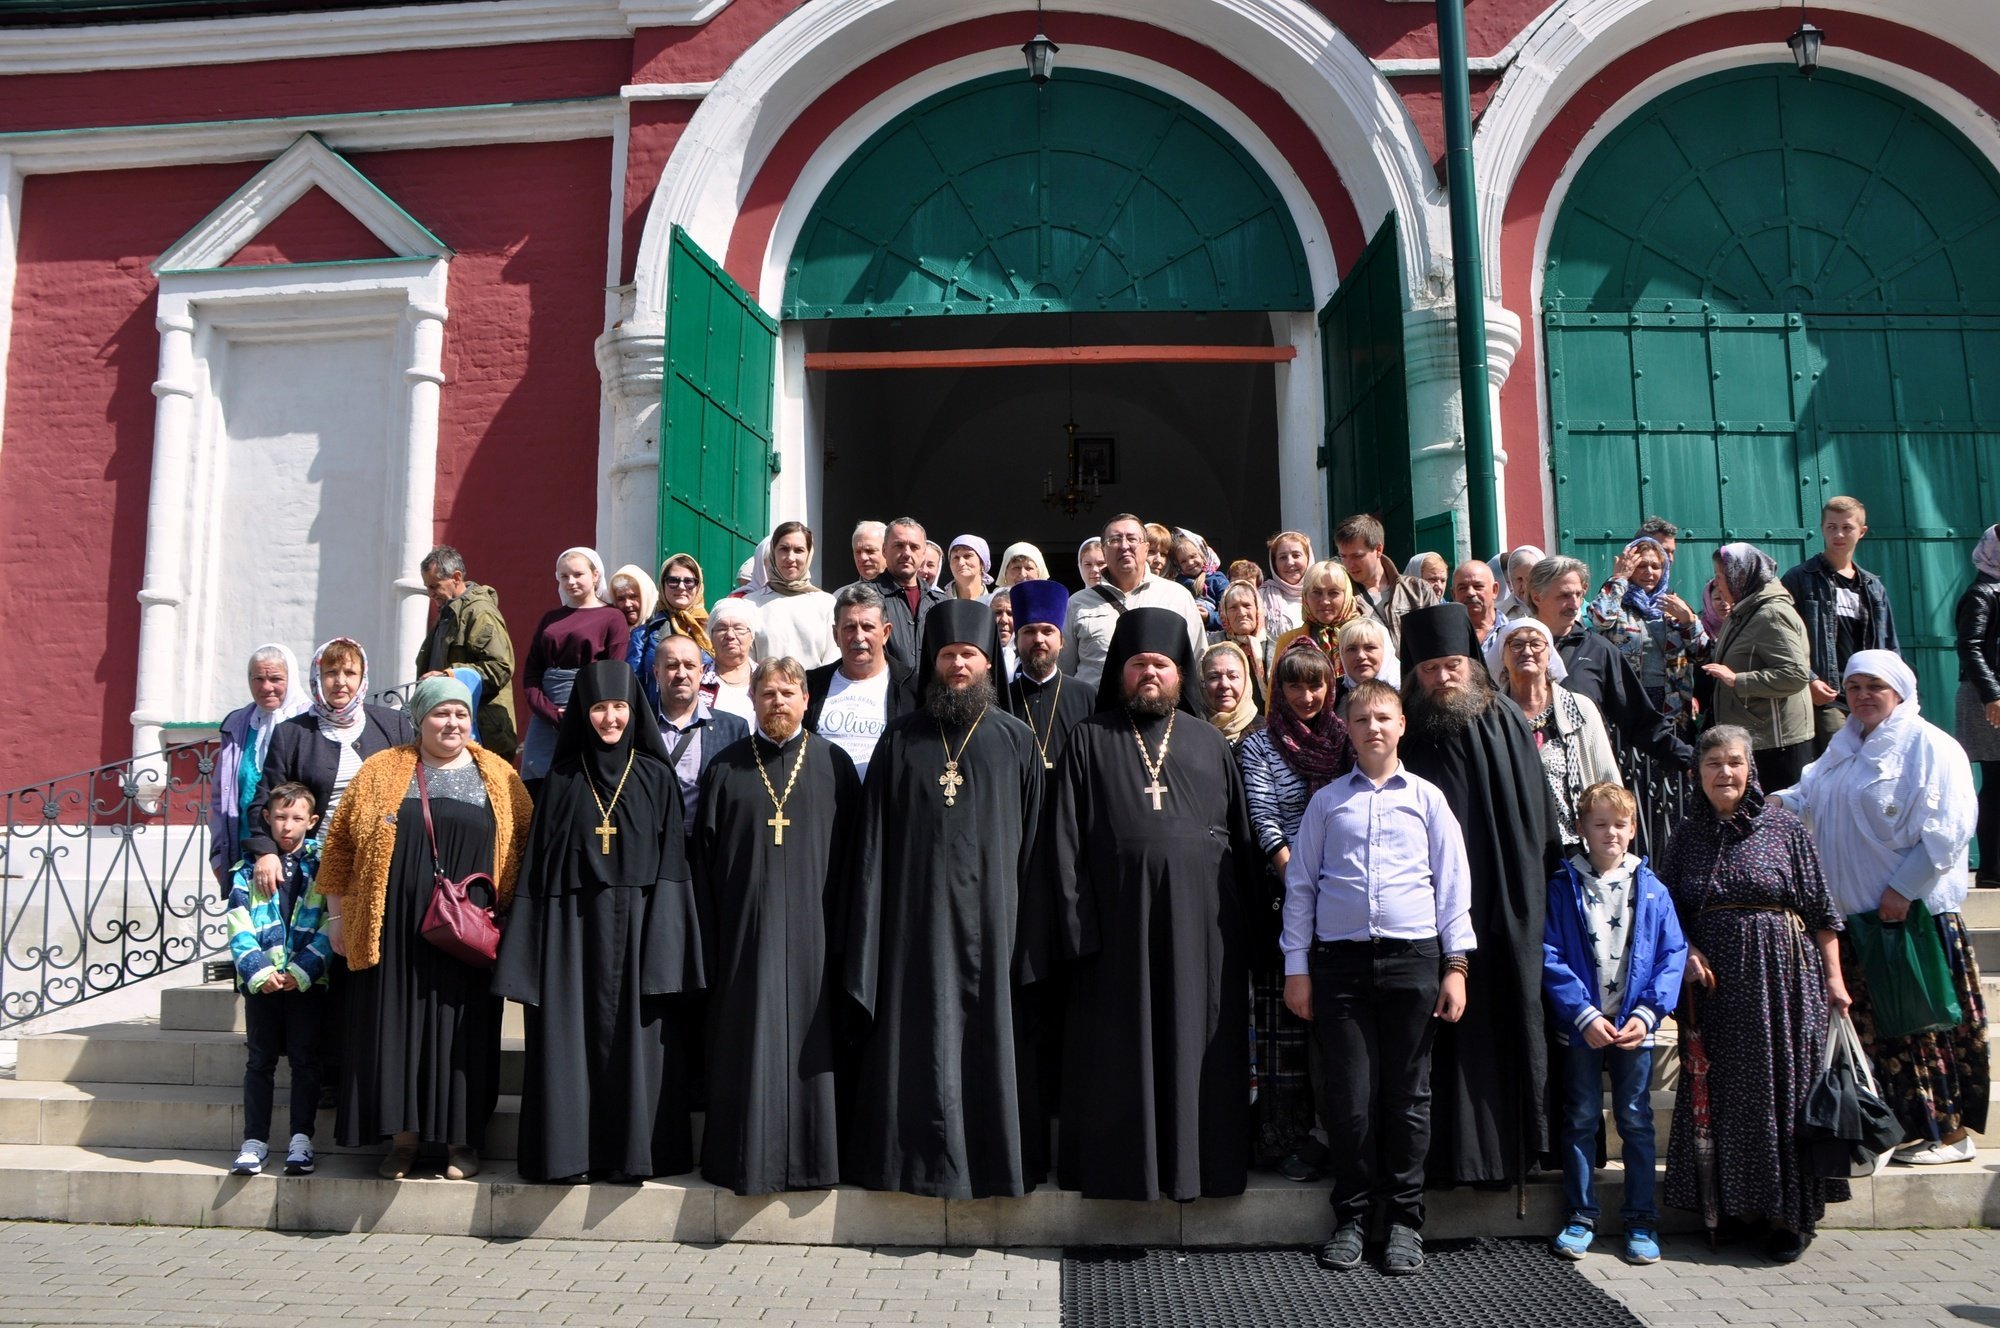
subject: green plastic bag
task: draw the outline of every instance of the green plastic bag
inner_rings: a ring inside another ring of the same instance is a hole
[[[1903,923],[1886,923],[1875,911],[1847,915],[1848,932],[1861,960],[1876,1033],[1879,1037],[1892,1038],[1951,1029],[1962,1022],[1963,1016],[1937,923],[1922,901],[1914,901]]]

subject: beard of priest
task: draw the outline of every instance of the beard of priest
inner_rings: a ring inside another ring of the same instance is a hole
[[[1044,767],[1029,728],[998,705],[992,676],[1002,651],[989,607],[970,599],[937,603],[925,619],[918,681],[925,708],[890,721],[874,751],[865,783],[841,981],[864,1035],[856,1052],[846,1130],[845,1179],[868,1188],[955,1199],[1025,1194],[1047,1174],[1046,1129],[1035,1085],[1035,1057],[1022,1010],[1022,975],[1037,966],[1020,952],[1025,941],[1023,892],[1042,803]]]
[[[1054,775],[1042,837],[1040,878],[1053,887],[1052,950],[1067,962],[1059,1174],[1060,1184],[1092,1198],[1185,1200],[1242,1193],[1246,1184],[1249,1020],[1240,909],[1262,868],[1234,755],[1221,733],[1193,712],[1184,686],[1195,665],[1185,619],[1174,611],[1136,607],[1121,617],[1110,642],[1096,712],[1073,728]]]
[[[1463,830],[1470,874],[1470,919],[1478,945],[1467,978],[1466,1013],[1460,1022],[1440,1028],[1433,1059],[1432,1141],[1426,1170],[1433,1184],[1517,1182],[1548,1147],[1548,1064],[1541,999],[1542,942],[1548,879],[1560,860],[1553,809],[1534,738],[1517,708],[1503,702],[1481,667],[1471,618],[1462,604],[1453,603],[1415,610],[1404,618],[1405,704],[1408,726],[1400,751],[1405,767],[1440,788]]]

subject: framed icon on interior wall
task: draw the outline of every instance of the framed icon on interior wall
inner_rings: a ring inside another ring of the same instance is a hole
[[[1116,482],[1116,462],[1115,439],[1110,436],[1079,436],[1076,440],[1076,463],[1078,483],[1108,485]]]

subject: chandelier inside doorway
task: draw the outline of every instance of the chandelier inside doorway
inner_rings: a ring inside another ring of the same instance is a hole
[[[1068,369],[1068,408],[1065,428],[1065,482],[1059,490],[1050,471],[1045,471],[1042,501],[1051,511],[1060,511],[1067,516],[1075,516],[1079,510],[1091,511],[1101,494],[1100,475],[1096,467],[1086,469],[1080,464],[1074,403],[1074,366]]]

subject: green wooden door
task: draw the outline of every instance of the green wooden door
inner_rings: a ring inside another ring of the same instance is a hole
[[[1384,523],[1387,550],[1400,562],[1414,552],[1416,515],[1413,506],[1404,342],[1405,287],[1402,276],[1396,217],[1392,212],[1319,316],[1327,420],[1321,461],[1327,472],[1329,520],[1336,523],[1348,515],[1371,512]],[[1331,538],[1321,545],[1322,556],[1333,556]]]
[[[1923,107],[1873,83],[1832,73],[1806,81],[1786,65],[1712,75],[1661,97],[1619,128],[1588,160],[1564,203],[1552,237],[1543,304],[1558,545],[1603,570],[1645,514],[1657,513],[1683,526],[1681,589],[1691,595],[1707,577],[1707,555],[1725,539],[1750,539],[1788,566],[1819,548],[1818,513],[1826,497],[1848,493],[1868,505],[1870,530],[1860,561],[1886,579],[1906,655],[1918,672],[1928,717],[1949,725],[1956,674],[1950,619],[1978,532],[2000,514],[2000,181],[1970,144]]]
[[[659,474],[659,559],[678,552],[692,553],[702,565],[713,594],[724,593],[737,567],[769,530],[769,483],[779,464],[772,440],[778,324],[676,225],[671,238]]]

